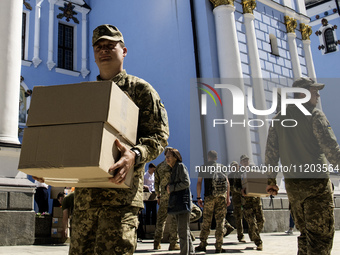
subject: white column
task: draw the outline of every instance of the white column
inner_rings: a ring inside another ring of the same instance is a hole
[[[304,49],[306,62],[307,66],[308,77],[312,78],[315,81],[317,81],[317,79],[314,65],[310,44],[311,46],[311,41],[309,40],[302,40]],[[321,98],[319,98],[319,100],[317,104],[317,109],[318,107],[321,111],[322,109]]]
[[[293,71],[293,78],[296,79],[302,76],[298,53],[297,48],[296,39],[295,41],[296,35],[295,33],[287,33],[288,38],[289,50],[291,58],[292,65]]]
[[[292,1],[294,0],[283,0],[282,2],[284,6],[291,8],[292,8]]]
[[[236,30],[234,11],[235,11],[235,7],[231,5],[218,5],[213,11],[215,19],[218,57],[220,75],[223,83],[223,78],[228,78],[228,81],[234,80],[232,84],[238,86],[244,93],[244,88],[243,77]],[[240,155],[245,154],[252,158],[252,151],[251,146],[250,131],[247,124],[248,120],[248,115],[246,111],[244,115],[233,115],[232,110],[232,98],[230,93],[226,89],[222,89],[223,112],[224,118],[228,120],[232,119],[235,122],[241,123],[245,121],[245,126],[239,125],[231,127],[226,125],[225,127],[228,158],[229,161],[234,160],[239,160]]]
[[[257,41],[255,31],[254,22],[253,22],[255,18],[253,14],[249,13],[244,13],[244,22],[246,30],[247,42],[248,50],[248,54],[250,62],[251,73],[253,88],[254,98],[256,109],[263,110],[267,109],[265,96],[262,76],[262,72],[261,68],[260,59],[258,51]],[[261,157],[263,163],[265,159],[265,154],[266,142],[267,138],[268,124],[266,120],[268,116],[258,115],[257,118],[262,120],[264,124],[262,127],[258,128],[259,140],[260,147],[261,151]]]
[[[0,22],[2,25],[0,29],[1,38],[0,43],[0,109],[0,143],[19,144],[18,135],[18,124],[19,102],[20,84],[21,62],[21,44],[22,22],[23,3],[22,0],[1,0],[0,17]]]
[[[40,21],[41,9],[41,5],[44,0],[36,0],[35,15],[35,22],[34,41],[34,50],[33,54],[34,56],[32,60],[33,63],[36,68],[42,61],[39,56],[40,44]]]
[[[303,0],[296,0],[297,8],[297,12],[298,12],[306,16],[307,16],[306,8],[305,5],[305,1]]]
[[[304,52],[305,52],[305,56],[307,68],[308,76],[314,80],[316,80],[316,76],[313,59],[312,56],[311,47],[310,49],[311,41],[309,40],[302,40],[303,44]]]
[[[82,14],[82,62],[81,73],[84,79],[90,72],[87,68],[87,41],[88,43],[87,36],[87,23],[86,16],[89,10],[84,9],[87,11],[83,11]]]
[[[53,42],[54,24],[54,8],[55,2],[58,0],[49,0],[50,5],[49,14],[49,21],[48,40],[48,57],[47,66],[49,70],[53,70],[52,69],[56,64],[53,60]]]

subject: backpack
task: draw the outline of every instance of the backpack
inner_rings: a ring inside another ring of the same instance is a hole
[[[222,172],[220,171],[215,171],[213,175],[212,182],[212,195],[216,197],[221,196],[225,196],[227,191],[228,186],[227,179],[226,175]]]

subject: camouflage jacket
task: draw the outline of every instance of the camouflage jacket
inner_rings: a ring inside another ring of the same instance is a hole
[[[265,160],[266,166],[277,166],[280,159],[282,166],[286,167],[287,172],[283,171],[285,179],[308,178],[328,178],[329,174],[327,168],[327,157],[333,168],[340,167],[340,149],[332,129],[324,113],[320,110],[306,103],[305,106],[313,115],[309,116],[304,115],[294,104],[287,107],[287,114],[283,117],[280,113],[274,118],[280,121],[275,121],[274,125],[270,127],[266,147]],[[283,127],[280,122],[285,119],[294,119],[298,124],[294,127]],[[277,173],[272,172],[269,177],[268,184],[276,184],[275,178]]]
[[[139,108],[139,115],[137,135],[137,142],[134,148],[138,148],[141,153],[141,163],[134,168],[134,171],[132,187],[128,189],[115,189],[93,188],[76,188],[75,193],[75,209],[85,210],[92,207],[107,206],[122,206],[129,205],[143,208],[143,181],[145,164],[159,156],[167,145],[167,141],[169,133],[167,114],[158,94],[154,88],[147,82],[137,77],[127,74],[124,70],[111,79],[125,92],[126,92],[133,101]],[[96,79],[100,80],[99,75]]]
[[[171,172],[171,167],[167,164],[165,160],[164,161],[157,165],[155,172],[155,184],[154,182],[155,187],[155,191],[157,196],[161,196],[163,200],[164,199],[168,199],[169,198],[169,194],[167,192],[166,187],[170,180]]]

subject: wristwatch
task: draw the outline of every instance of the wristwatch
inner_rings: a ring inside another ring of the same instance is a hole
[[[135,148],[132,148],[131,151],[133,151],[135,154],[135,166],[140,164],[141,162],[141,151],[140,153],[139,149]]]

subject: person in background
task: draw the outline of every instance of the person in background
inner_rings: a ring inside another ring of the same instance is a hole
[[[72,188],[71,193],[68,194],[64,199],[62,203],[63,218],[62,221],[63,234],[63,238],[67,238],[68,236],[68,232],[69,222],[71,227],[72,220],[72,218],[74,206],[74,188]],[[70,238],[72,233],[72,229],[70,226],[69,230]]]
[[[289,229],[286,231],[285,232],[286,234],[291,235],[293,234],[293,229],[295,225],[292,215],[290,213],[289,225]]]
[[[254,241],[257,250],[263,250],[263,243],[260,234],[263,228],[265,220],[262,208],[262,205],[260,197],[251,197],[244,194],[244,189],[242,189],[242,193],[244,196],[243,204],[243,214],[248,224],[248,233],[251,241]],[[246,155],[242,155],[240,158],[240,164],[243,169],[243,172],[250,167],[249,161],[249,157]]]
[[[150,224],[154,225],[156,224],[157,212],[157,201],[155,200],[148,200],[144,201],[146,209],[146,220],[145,224],[150,225]],[[154,182],[154,174],[156,167],[153,163],[150,163],[148,167],[148,171],[144,174],[144,189],[143,187],[144,192],[146,192],[155,193]]]
[[[289,119],[294,120],[297,125],[289,128],[275,124],[269,128],[265,156],[265,162],[266,166],[277,167],[280,161],[283,167],[298,169],[298,171],[283,172],[285,183],[285,187],[291,207],[291,213],[297,228],[300,232],[298,239],[298,254],[330,254],[332,249],[334,234],[334,210],[333,191],[329,174],[329,169],[338,169],[340,162],[340,149],[335,135],[327,118],[323,112],[316,107],[320,96],[319,91],[325,87],[325,84],[317,83],[312,79],[308,77],[302,77],[295,80],[291,87],[303,89],[306,91],[294,93],[294,99],[298,99],[308,101],[301,105],[308,111],[310,115],[303,113],[300,108],[293,104],[287,106],[285,116],[280,111],[275,117],[273,123],[277,123],[285,119]],[[269,174],[267,192],[272,195],[277,195],[279,188],[276,182],[276,177],[277,173],[273,171]],[[306,94],[311,96],[306,100]],[[299,169],[301,165],[305,169]],[[312,169],[317,171],[310,171]]]
[[[34,197],[35,201],[37,204],[39,213],[44,213],[49,211],[49,207],[48,198],[49,197],[48,192],[48,185],[44,183],[44,180],[40,179],[40,182],[39,180],[35,180],[36,190],[35,196]]]
[[[226,218],[227,208],[230,204],[230,187],[228,177],[222,172],[218,173],[222,176],[214,175],[218,172],[217,168],[223,169],[223,165],[216,162],[217,160],[217,152],[213,150],[209,151],[207,156],[208,160],[207,166],[215,170],[210,172],[200,172],[197,183],[197,195],[198,205],[203,208],[203,221],[200,236],[200,245],[194,248],[196,252],[206,251],[207,241],[210,231],[213,215],[215,214],[216,224],[215,239],[216,237],[215,248],[215,253],[222,253],[226,251],[222,247],[223,241],[224,227]],[[201,196],[202,182],[204,178],[204,206]],[[234,228],[230,226],[233,230]]]
[[[243,217],[242,206],[242,202],[244,199],[242,195],[242,190],[241,175],[238,162],[234,161],[232,161],[230,165],[231,169],[232,169],[232,173],[230,173],[228,177],[230,184],[231,195],[232,199],[233,211],[234,218],[237,231],[237,235],[238,241],[244,243],[246,242],[244,237],[243,228]]]
[[[63,192],[59,192],[57,196],[57,199],[53,199],[53,206],[51,207],[60,207],[62,206],[62,202],[65,196],[65,193]]]
[[[159,207],[157,215],[156,227],[154,237],[154,249],[156,250],[161,249],[161,241],[163,238],[164,229],[167,218],[169,218],[170,223],[169,238],[169,251],[174,250],[179,250],[180,248],[177,242],[178,238],[177,237],[177,223],[176,219],[173,215],[169,215],[168,212],[169,195],[166,189],[169,182],[171,173],[171,168],[167,163],[165,159],[164,161],[157,165],[155,173],[155,190]],[[166,147],[164,151],[164,157],[167,152],[171,147]]]
[[[182,162],[182,157],[177,149],[168,149],[166,156],[166,160],[167,164],[171,167],[171,174],[169,183],[167,186],[167,191],[170,196],[169,199],[168,213],[170,213],[174,215],[177,221],[179,240],[180,238],[180,255],[188,255],[195,254],[193,248],[191,236],[190,231],[190,220],[192,199],[191,198],[190,183],[190,179],[187,168]]]

